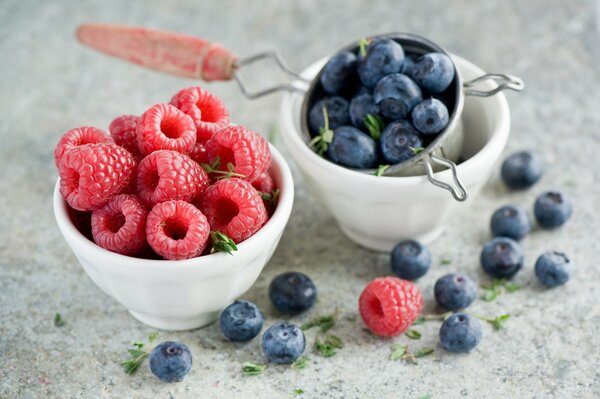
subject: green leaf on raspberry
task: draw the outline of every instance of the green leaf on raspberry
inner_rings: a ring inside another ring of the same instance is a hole
[[[242,372],[244,376],[256,376],[262,374],[262,373],[267,367],[267,365],[255,363],[253,362],[246,362],[242,364]]]
[[[279,189],[275,189],[268,193],[260,192],[258,193],[262,196],[260,197],[271,206],[274,207],[277,203],[278,198],[280,194],[280,190]]]
[[[237,251],[238,249],[234,241],[230,239],[227,235],[219,231],[212,231],[210,235],[212,242],[212,246],[211,253],[220,252],[225,252],[233,256],[233,251]]]
[[[308,363],[308,357],[304,356],[298,359],[291,364],[290,367],[294,369],[303,369],[307,367]]]
[[[209,174],[213,174],[220,175],[215,178],[218,180],[222,179],[236,177],[243,178],[246,176],[237,172],[236,174],[235,169],[234,165],[230,161],[226,166],[227,170],[221,170],[221,162],[220,157],[216,157],[211,164],[201,163],[201,167]]]
[[[424,151],[424,148],[422,147],[412,147],[412,146],[408,148],[414,153],[412,154],[416,155]]]
[[[325,316],[319,316],[301,325],[301,330],[306,331],[314,327],[319,327],[321,332],[325,333],[329,330],[335,325],[336,321],[336,315],[327,315]]]
[[[383,176],[385,172],[390,166],[389,164],[387,165],[380,165],[374,173],[374,175],[380,177],[378,176]]]
[[[125,372],[130,375],[134,373],[139,367],[144,359],[149,355],[149,351],[144,349],[145,343],[137,341],[132,344],[132,348],[128,349],[128,352],[131,357],[120,363]],[[152,344],[152,342],[156,340],[158,336],[158,332],[153,332],[148,338],[148,345]]]
[[[412,329],[410,329],[406,331],[405,334],[408,338],[415,340],[417,340],[421,338],[421,334],[419,331]]]
[[[65,325],[66,323],[62,318],[61,314],[60,313],[56,313],[54,319],[54,323],[55,327],[61,327]]]
[[[328,114],[326,107],[323,107],[324,127],[319,128],[319,134],[313,138],[309,144],[309,146],[315,150],[318,154],[322,156],[327,150],[329,145],[333,141],[334,133],[329,127],[329,123]]]
[[[362,38],[358,40],[359,52],[359,56],[363,58],[366,56],[367,52],[367,48],[370,43],[370,40],[366,38]]]
[[[374,140],[380,140],[381,132],[385,129],[385,124],[382,118],[376,115],[368,114],[364,117],[363,121],[369,132],[371,136]]]

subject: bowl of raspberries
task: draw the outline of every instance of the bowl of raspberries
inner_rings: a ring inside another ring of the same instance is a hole
[[[55,148],[54,157],[59,176],[54,193],[54,213],[60,231],[82,266],[96,285],[127,308],[135,318],[153,327],[168,330],[188,330],[213,322],[223,308],[250,288],[276,248],[289,218],[294,196],[292,175],[282,155],[259,134],[243,126],[230,124],[228,111],[220,99],[200,87],[189,87],[178,92],[169,103],[153,105],[140,116],[122,114],[111,122],[108,131],[89,126],[74,128],[63,134]]]

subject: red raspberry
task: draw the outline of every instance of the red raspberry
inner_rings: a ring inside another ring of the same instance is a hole
[[[196,129],[193,120],[187,115],[173,106],[168,104],[156,104],[143,113],[139,119],[136,132],[138,146],[142,155],[147,155],[155,151],[164,149],[171,150],[186,154],[191,151],[196,141]]]
[[[104,206],[92,212],[91,221],[92,234],[95,242],[100,246],[108,250],[125,255],[131,255],[135,254],[141,250],[146,242],[146,234],[145,230],[148,211],[141,201],[134,195],[121,194],[114,197]]]
[[[214,133],[229,125],[229,115],[228,111],[221,100],[217,97],[200,87],[189,87],[178,92],[171,100],[171,104],[178,108],[191,117],[195,124],[197,131],[197,142],[204,143],[211,138]]]
[[[63,155],[59,164],[60,188],[60,193],[72,208],[79,210],[93,210],[105,205],[111,198],[120,193],[126,188],[132,178],[136,166],[132,155],[125,149],[115,144],[109,143],[89,144],[72,148]]]
[[[388,337],[399,335],[408,329],[415,321],[422,309],[423,305],[423,299],[419,289],[414,283],[394,277],[385,277],[381,278],[377,278],[367,285],[361,294],[359,301],[359,310],[364,323],[375,334]]]
[[[128,150],[133,155],[142,155],[137,144],[137,140],[136,129],[139,121],[139,117],[134,115],[121,115],[112,121],[109,127],[109,131],[115,142],[117,144]]]
[[[262,136],[242,126],[230,126],[217,132],[213,136],[206,144],[207,153],[211,162],[214,162],[217,157],[220,159],[220,164],[219,169],[226,171],[229,163],[233,165],[235,173],[243,175],[243,180],[252,181],[263,173],[267,171],[271,163],[271,155],[268,143]]]
[[[263,172],[259,177],[252,181],[252,185],[255,189],[261,193],[271,193],[275,189],[275,185],[273,180],[271,176],[268,172]]]
[[[207,152],[204,144],[199,143],[197,142],[194,146],[192,150],[189,155],[191,159],[195,161],[200,164],[205,163],[209,163]]]
[[[238,179],[223,179],[208,187],[202,196],[199,204],[200,208],[207,218],[213,231],[219,231],[227,235],[236,243],[243,241],[251,236],[262,227],[267,220],[267,213],[261,197],[249,182]]]
[[[108,134],[102,130],[91,126],[86,126],[84,127],[74,128],[67,131],[60,139],[55,149],[54,156],[56,165],[58,168],[61,159],[65,152],[72,148],[86,144],[109,143],[114,143],[113,139]]]
[[[207,219],[201,211],[189,203],[177,200],[156,204],[148,215],[146,227],[146,235],[149,245],[160,255],[171,260],[192,258],[200,255],[206,245],[210,232],[210,228]]]
[[[174,151],[160,150],[152,153],[143,159],[137,169],[137,194],[147,206],[151,207],[158,203],[170,200],[177,200],[190,201],[202,193],[209,184],[209,179],[207,174],[199,165],[186,155]]]

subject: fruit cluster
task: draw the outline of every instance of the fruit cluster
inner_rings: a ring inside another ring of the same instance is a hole
[[[367,169],[404,162],[427,147],[448,125],[456,94],[451,84],[455,78],[454,64],[446,54],[438,52],[419,54],[406,54],[401,44],[391,38],[376,37],[369,40],[361,39],[355,51],[341,51],[333,56],[323,69],[315,92],[324,94],[316,97],[309,106],[307,120],[312,137],[311,146],[319,153],[333,162],[346,167],[358,169]]]
[[[104,248],[124,255],[173,259],[187,259],[211,252],[236,250],[236,245],[256,233],[267,221],[276,203],[277,190],[269,173],[271,155],[268,142],[258,134],[242,126],[230,125],[228,112],[221,100],[198,86],[180,90],[168,104],[156,104],[139,116],[123,115],[113,120],[109,127],[110,135],[95,127],[81,127],[68,130],[57,144],[54,155],[60,178],[60,193],[71,208],[91,218],[91,235],[95,243]],[[81,231],[88,236],[90,231]]]

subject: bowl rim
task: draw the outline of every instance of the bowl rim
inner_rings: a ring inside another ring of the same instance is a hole
[[[106,267],[113,267],[118,264],[118,268],[166,270],[171,271],[201,267],[204,272],[210,272],[209,268],[213,267],[217,271],[226,271],[229,257],[236,256],[221,252],[210,254],[188,259],[178,260],[162,260],[138,258],[120,254],[104,249],[83,235],[73,223],[68,214],[68,205],[59,192],[60,182],[60,177],[58,177],[55,186],[53,197],[53,207],[56,222],[64,239],[75,254],[81,251],[94,253],[102,262],[106,262]],[[248,251],[253,246],[260,246],[262,240],[270,234],[277,234],[285,228],[292,209],[294,198],[294,182],[289,166],[280,152],[269,142],[272,159],[272,165],[279,169],[281,179],[279,200],[275,211],[264,226],[248,239],[238,244],[238,252]],[[79,250],[73,251],[73,247],[77,247]]]

